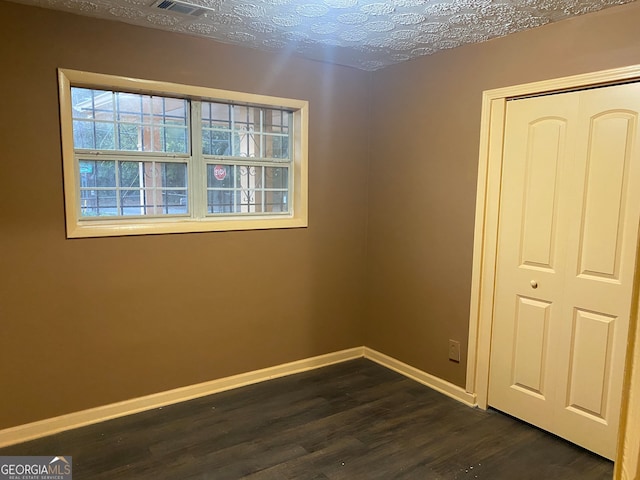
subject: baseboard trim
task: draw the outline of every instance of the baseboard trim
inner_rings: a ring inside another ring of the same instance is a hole
[[[69,430],[189,400],[253,384],[364,357],[463,403],[473,407],[477,406],[474,394],[467,393],[464,389],[379,352],[367,347],[355,347],[344,350],[249,372],[119,402],[13,427],[0,431],[0,447],[17,444]]]
[[[385,367],[401,374],[428,387],[472,407],[477,407],[475,394],[467,393],[465,389],[402,362],[368,347],[363,347],[364,351],[364,357]]]
[[[363,347],[357,347],[340,351],[223,378],[106,405],[5,429],[0,431],[0,447],[16,444],[92,424],[173,404],[269,380],[363,357]]]

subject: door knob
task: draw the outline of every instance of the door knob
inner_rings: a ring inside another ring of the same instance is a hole
[[[532,281],[531,279],[530,284],[533,289],[535,289],[539,286],[538,285],[537,281],[533,280]]]

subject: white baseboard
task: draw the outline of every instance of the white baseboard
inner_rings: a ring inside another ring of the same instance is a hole
[[[0,431],[0,447],[16,444],[84,426],[177,403],[268,380],[306,371],[346,361],[363,357],[363,347],[357,347],[263,369],[214,380],[119,402],[13,427]]]
[[[386,355],[367,347],[364,347],[364,357],[373,361],[383,366],[431,388],[441,393],[472,407],[477,407],[475,395],[469,393],[463,388],[441,379]]]
[[[16,444],[92,424],[173,404],[229,390],[342,362],[364,357],[470,406],[476,406],[475,395],[467,393],[464,389],[367,347],[353,348],[228,377],[123,401],[9,428],[0,431],[0,447]]]

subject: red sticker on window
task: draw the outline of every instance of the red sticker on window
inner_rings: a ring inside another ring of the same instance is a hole
[[[224,180],[226,177],[226,170],[225,166],[220,165],[216,165],[214,168],[214,175],[217,180]]]

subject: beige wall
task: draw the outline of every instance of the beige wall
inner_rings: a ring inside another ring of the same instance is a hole
[[[0,429],[95,406],[361,345],[364,301],[367,141],[367,73],[299,59],[287,59],[192,37],[0,2],[0,50],[2,103],[0,125]],[[56,67],[184,83],[309,100],[310,106],[309,171],[310,215],[307,229],[65,240],[57,94]]]
[[[480,44],[467,46],[391,67],[375,73],[372,88],[373,119],[369,185],[368,262],[369,299],[365,344],[437,376],[463,386],[465,381],[466,355],[460,365],[447,361],[447,340],[451,338],[467,343],[481,101],[483,90],[640,63],[640,3],[636,2]]]

